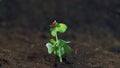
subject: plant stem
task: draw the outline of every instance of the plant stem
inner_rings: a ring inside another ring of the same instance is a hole
[[[58,43],[58,38],[57,33],[56,31],[56,40]]]
[[[59,59],[62,64],[62,58],[63,57],[59,56]]]
[[[61,48],[59,48],[59,58],[60,62],[62,62],[62,58],[61,51],[60,52]]]
[[[60,62],[62,62],[62,58],[60,48],[59,49],[59,56],[58,54]],[[56,33],[56,41],[58,46],[59,43],[57,42],[59,42],[57,34],[57,31]]]

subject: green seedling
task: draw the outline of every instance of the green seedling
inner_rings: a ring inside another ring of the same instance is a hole
[[[64,33],[66,31],[67,27],[68,26],[63,23],[59,23],[55,21],[50,25],[50,30],[51,34],[53,37],[54,38],[50,39],[50,42],[46,44],[46,46],[48,49],[48,53],[51,54],[53,53],[54,54],[58,56],[61,63],[62,61],[62,56],[65,54],[70,54],[72,51],[71,47],[68,45],[70,42],[71,41],[66,41],[58,38],[58,34],[56,33]]]

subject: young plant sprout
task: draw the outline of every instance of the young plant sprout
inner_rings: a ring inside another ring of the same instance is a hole
[[[64,33],[66,31],[67,27],[68,26],[63,23],[59,23],[55,21],[50,25],[51,36],[52,34],[53,38],[49,40],[51,41],[50,42],[46,44],[46,46],[48,49],[48,53],[51,54],[53,53],[59,57],[60,62],[62,62],[62,55],[66,54],[70,54],[72,51],[71,47],[67,44],[71,42],[69,41],[64,41],[66,40],[59,39],[57,33]]]

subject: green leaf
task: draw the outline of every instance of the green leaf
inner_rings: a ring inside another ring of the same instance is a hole
[[[59,47],[56,47],[54,51],[54,54],[58,56],[59,56]]]
[[[47,43],[46,46],[48,49],[48,53],[51,54],[53,52],[54,48],[52,44],[51,43]]]
[[[56,36],[57,32],[54,28],[52,31],[51,29],[51,34],[54,38]]]
[[[64,55],[65,54],[65,50],[64,47],[61,47],[61,51],[60,49],[61,53],[61,55]]]
[[[59,40],[59,45],[62,46],[65,44],[67,43],[63,40],[61,39],[59,39]]]
[[[64,47],[64,50],[65,54],[71,54],[72,50],[72,48],[68,45],[66,44],[62,47]]]
[[[67,44],[71,42],[70,41],[66,41],[59,39],[61,48],[62,48],[61,51],[62,55],[65,54],[70,54],[72,51],[71,47]]]
[[[53,39],[50,39],[50,41],[53,45],[54,44],[57,42]]]
[[[72,41],[67,41],[60,39],[63,43],[70,43]]]
[[[65,24],[61,23],[60,22],[56,28],[57,31],[61,33],[64,33],[66,31],[67,27]]]

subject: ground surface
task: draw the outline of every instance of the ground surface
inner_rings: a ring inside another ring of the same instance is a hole
[[[63,63],[59,63],[59,59],[55,56],[53,55],[49,55],[47,52],[47,48],[45,47],[45,43],[47,43],[51,37],[49,34],[49,32],[44,32],[32,29],[14,28],[9,29],[1,28],[0,31],[0,68],[120,68],[120,41],[113,37],[112,34],[103,31],[103,34],[97,36],[87,33],[75,33],[71,31],[66,32],[65,35],[61,36],[61,38],[68,40],[72,41],[71,42],[70,46],[73,48],[73,53],[69,56],[63,56]]]

